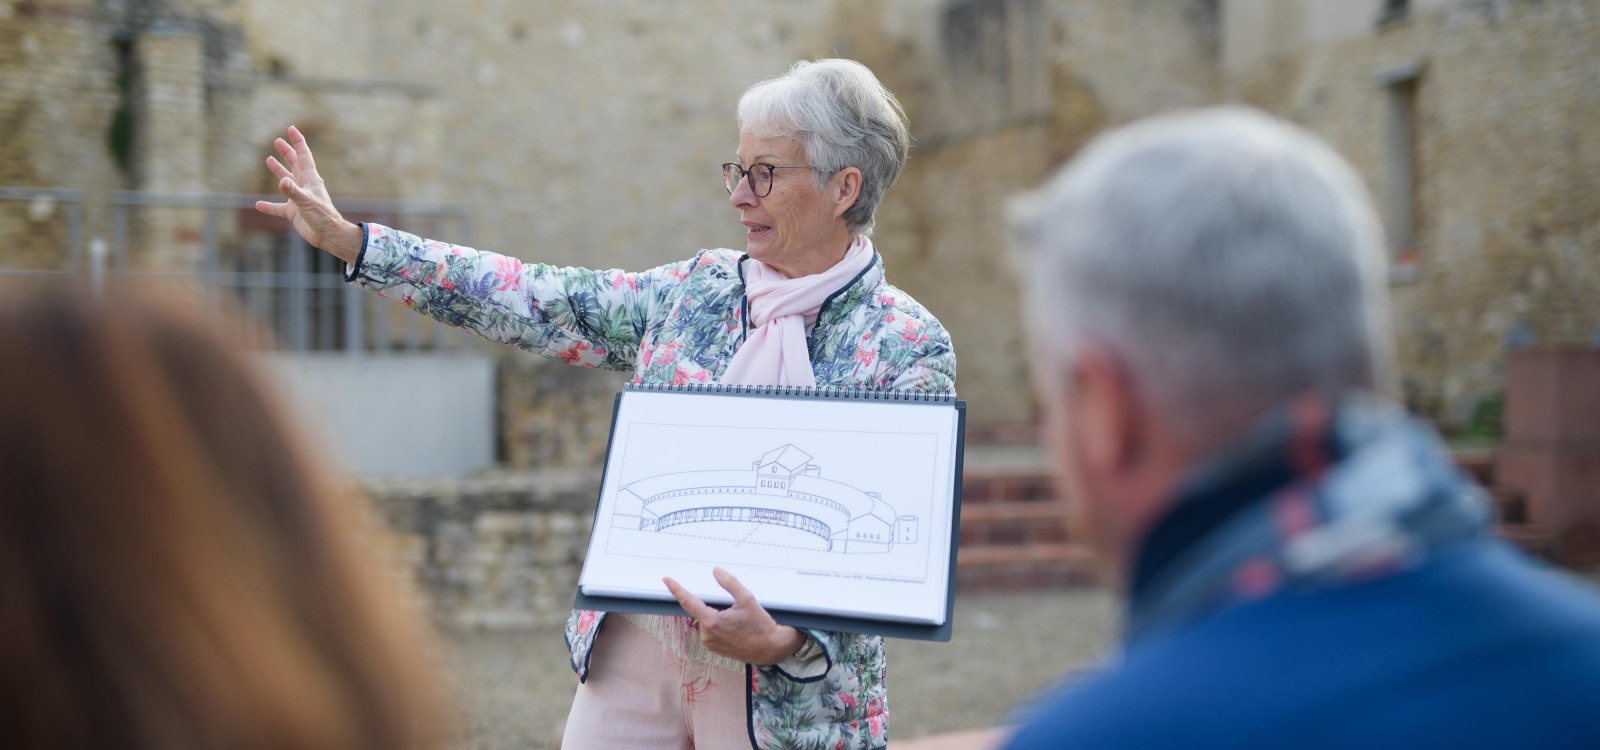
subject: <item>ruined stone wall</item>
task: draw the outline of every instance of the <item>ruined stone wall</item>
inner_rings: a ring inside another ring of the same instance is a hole
[[[96,0],[63,0],[47,3],[0,0],[0,186],[67,187],[87,192],[88,221],[108,226],[104,206],[110,191],[126,185],[127,176],[109,145],[122,96],[118,53],[109,25],[98,12]],[[35,205],[0,202],[0,258],[8,265],[38,269],[64,268],[67,228],[64,206],[43,200]]]
[[[757,4],[717,0],[683,3],[476,0],[456,5],[404,0],[384,4],[247,0],[0,0],[0,185],[65,186],[86,191],[84,239],[111,236],[108,194],[118,188],[269,192],[274,181],[261,166],[272,137],[293,121],[308,131],[334,196],[458,201],[470,207],[473,244],[531,260],[636,269],[678,259],[703,246],[740,246],[740,233],[715,171],[737,141],[732,109],[743,88],[803,57],[849,55],[871,66],[907,106],[916,143],[904,174],[883,205],[876,237],[891,280],[928,305],[953,333],[975,435],[1032,420],[1020,311],[1002,229],[1005,197],[1036,184],[1100,130],[1157,112],[1230,100],[1249,102],[1307,125],[1351,158],[1381,198],[1393,191],[1385,143],[1386,92],[1375,73],[1416,67],[1416,211],[1410,270],[1394,287],[1405,391],[1410,404],[1455,426],[1499,386],[1501,353],[1508,344],[1565,345],[1593,341],[1600,326],[1596,276],[1597,72],[1596,5],[1584,0],[1418,0],[1409,18],[1379,26],[1376,0],[1331,4],[1306,0],[794,0]],[[596,436],[569,426],[608,411],[612,381],[515,356],[507,371],[502,456],[513,465],[591,465],[600,458]],[[38,267],[58,263],[66,232],[60,205],[0,205],[0,264]],[[178,217],[166,231],[151,211],[134,233],[162,235],[147,245],[154,265],[191,262],[197,219]],[[243,210],[217,227],[226,247],[261,245],[262,220]],[[458,229],[393,216],[400,227],[459,241]],[[582,394],[553,404],[543,393]]]
[[[905,104],[916,141],[902,178],[885,200],[874,239],[888,264],[888,277],[930,307],[951,332],[959,360],[958,390],[969,403],[969,424],[979,437],[1032,421],[1035,408],[1028,378],[1022,313],[1004,231],[1005,200],[1015,193],[1035,186],[1098,131],[1162,110],[1210,102],[1216,97],[1216,15],[1214,2],[1183,0],[1131,3],[1109,0],[955,0],[934,5],[906,0],[837,3],[838,50],[871,66]]]
[[[440,624],[452,628],[503,629],[553,625],[564,621],[571,606],[592,521],[599,477],[592,471],[545,471],[501,474],[468,480],[417,480],[369,482],[362,488],[387,529],[379,543],[394,571]]]
[[[1411,241],[1395,251],[1394,318],[1402,394],[1409,405],[1455,431],[1501,389],[1506,347],[1600,345],[1600,169],[1600,111],[1600,6],[1581,0],[1428,0],[1413,3],[1409,15],[1380,23],[1382,3],[1369,0],[1332,5],[1314,0],[1123,1],[953,0],[931,6],[906,0],[879,0],[836,5],[837,49],[871,65],[906,104],[918,142],[901,183],[887,197],[876,239],[890,265],[890,278],[929,305],[951,330],[960,356],[959,390],[970,400],[976,430],[1030,419],[1032,405],[1026,382],[1015,284],[1005,263],[1002,207],[1006,195],[1036,184],[1101,129],[1164,111],[1229,102],[1250,103],[1306,126],[1327,139],[1357,166],[1383,211],[1398,192],[1411,194]],[[1415,86],[1412,189],[1394,168],[1390,83]]]
[[[1579,346],[1600,344],[1600,128],[1600,6],[1579,0],[1559,2],[1435,3],[1433,9],[1353,38],[1261,59],[1226,71],[1227,96],[1256,105],[1300,123],[1326,138],[1358,167],[1379,201],[1397,189],[1385,146],[1386,71],[1416,70],[1415,237],[1392,284],[1401,384],[1407,403],[1452,429],[1463,428],[1482,401],[1496,397],[1503,385],[1504,352],[1511,346]]]
[[[162,187],[175,181],[146,179],[178,169],[214,192],[269,192],[273,181],[261,166],[271,138],[293,121],[308,131],[334,196],[456,200],[470,206],[475,245],[536,261],[638,269],[680,258],[703,246],[738,246],[742,239],[715,170],[736,144],[733,106],[743,88],[803,57],[845,55],[866,61],[906,102],[918,143],[907,171],[883,208],[877,239],[889,265],[889,278],[925,302],[949,326],[961,357],[959,390],[972,401],[974,428],[1029,422],[1033,409],[1025,379],[1020,320],[1000,230],[1004,196],[1036,182],[1101,126],[1199,98],[1209,87],[1210,3],[1035,0],[968,0],[957,2],[792,0],[781,3],[700,2],[688,13],[681,4],[556,2],[533,5],[479,1],[464,8],[405,0],[372,17],[367,6],[328,2],[288,10],[279,2],[192,0],[182,3],[129,2],[119,14],[86,5],[87,34],[111,51],[112,32],[139,37],[151,19],[181,21],[203,53],[202,119],[191,141],[155,133],[156,116],[135,123],[157,153],[136,152],[120,187]],[[610,408],[602,393],[561,416],[512,398],[506,419],[559,432],[569,419]],[[247,249],[256,221],[245,212],[218,227],[224,245]],[[513,463],[551,450],[520,442],[539,431],[525,425],[508,433],[504,454]],[[79,128],[57,128],[51,137],[87,153],[99,147]],[[588,437],[553,452],[578,462],[599,460]],[[163,235],[193,241],[199,230],[190,222]],[[95,219],[88,234],[108,234],[107,221]],[[534,369],[533,381],[565,380]],[[431,232],[398,216],[402,228]],[[85,70],[111,65],[83,58]],[[145,169],[170,159],[183,166]]]
[[[721,185],[718,164],[730,159],[737,145],[734,105],[746,86],[786,69],[820,33],[822,3],[806,0],[761,5],[720,0],[696,3],[476,2],[461,7],[417,0],[390,2],[381,16],[362,16],[365,6],[334,4],[279,30],[277,3],[251,2],[244,29],[253,66],[278,73],[287,105],[268,104],[258,88],[253,109],[234,130],[249,133],[216,150],[227,157],[226,170],[242,179],[262,179],[262,147],[291,114],[312,125],[310,136],[334,193],[451,201],[467,205],[473,228],[472,245],[532,261],[603,268],[642,269],[688,257],[702,247],[742,247],[742,229]],[[611,404],[620,378],[509,351],[501,353],[501,458],[513,467],[594,466],[603,458]],[[374,97],[370,87],[339,86],[353,72],[396,90],[396,96]],[[400,219],[400,228],[428,235],[436,230]],[[470,239],[446,234],[437,238],[461,243]]]
[[[334,197],[460,202],[468,206],[473,232],[408,216],[368,216],[406,229],[538,261],[639,269],[688,257],[701,247],[741,246],[742,231],[723,191],[717,166],[736,149],[735,103],[745,87],[808,55],[828,18],[823,0],[759,4],[712,0],[695,3],[574,2],[442,4],[412,0],[373,4],[235,0],[0,0],[0,185],[77,188],[89,192],[83,238],[111,238],[110,192],[129,189],[171,192],[271,193],[276,182],[262,166],[272,139],[294,122],[308,134]],[[580,379],[585,374],[510,352],[506,382],[504,458],[519,466],[541,459],[589,466],[599,462],[605,443],[571,426],[608,412],[616,378]],[[134,269],[187,270],[197,267],[202,227],[198,210],[144,208],[129,223]],[[0,266],[59,266],[67,232],[59,205],[0,204]],[[243,210],[218,214],[223,263],[275,253],[278,224]],[[122,141],[114,148],[109,133],[115,121]],[[399,338],[403,324],[392,319],[390,335]]]
[[[782,72],[816,31],[818,2],[742,3],[721,0],[694,4],[613,2],[474,3],[470,14],[451,6],[413,0],[391,4],[391,10],[371,20],[375,42],[366,61],[383,77],[438,87],[446,99],[437,194],[472,206],[478,244],[530,260],[595,267],[641,268],[681,259],[703,247],[742,246],[742,230],[723,190],[717,165],[730,158],[738,143],[733,109],[743,89],[764,77]]]

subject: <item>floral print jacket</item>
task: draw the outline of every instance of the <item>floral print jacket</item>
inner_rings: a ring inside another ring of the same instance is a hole
[[[678,384],[716,382],[746,335],[742,252],[704,249],[690,259],[635,273],[550,266],[426,239],[376,224],[365,224],[361,252],[346,279],[439,320],[491,339],[572,364],[634,372],[634,383]],[[813,644],[810,659],[767,666],[746,665],[748,726],[755,750],[870,750],[888,745],[887,664],[881,636],[805,629]],[[948,334],[929,312],[909,296],[885,282],[882,260],[876,255],[870,267],[824,303],[808,339],[818,385],[890,388],[929,392],[953,392],[956,361]],[[572,666],[582,681],[604,612],[574,611],[565,628]]]

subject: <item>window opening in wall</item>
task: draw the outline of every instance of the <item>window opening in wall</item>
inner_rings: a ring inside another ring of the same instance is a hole
[[[1385,116],[1384,127],[1384,172],[1383,217],[1392,268],[1415,268],[1419,262],[1416,246],[1416,229],[1418,224],[1417,143],[1416,113],[1419,84],[1418,70],[1412,69],[1401,74],[1388,77],[1384,82]]]

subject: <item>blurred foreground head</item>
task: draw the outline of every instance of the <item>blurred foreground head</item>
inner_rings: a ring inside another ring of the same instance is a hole
[[[1302,130],[1252,110],[1224,107],[1147,120],[1101,136],[1040,190],[1017,201],[1013,223],[1030,300],[1035,378],[1045,403],[1047,432],[1066,493],[1103,558],[1123,565],[1130,545],[1161,510],[1182,470],[1220,448],[1262,414],[1303,393],[1382,389],[1391,360],[1381,234],[1366,191],[1352,168],[1327,145]]]
[[[434,748],[441,744],[440,698],[432,692],[424,630],[380,572],[358,498],[334,493],[239,355],[199,321],[203,314],[130,298],[95,301],[58,296],[0,305],[0,652],[0,712],[9,742],[18,747],[235,748]]]

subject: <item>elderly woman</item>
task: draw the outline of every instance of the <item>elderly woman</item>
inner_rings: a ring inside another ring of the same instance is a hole
[[[552,267],[417,237],[388,227],[348,223],[334,209],[303,136],[292,127],[267,162],[288,202],[257,204],[260,211],[289,220],[305,240],[347,262],[347,280],[450,324],[569,363],[633,372],[635,384],[680,384],[690,382],[863,387],[941,392],[954,389],[955,357],[946,331],[920,304],[885,282],[883,264],[869,239],[877,206],[905,163],[909,139],[904,111],[867,68],[850,60],[799,62],[786,74],[754,85],[740,100],[738,161],[722,165],[725,187],[746,231],[747,250],[701,250],[689,259],[637,273]],[[886,661],[881,637],[780,626],[733,576],[719,569],[717,578],[736,603],[719,612],[667,580],[689,618],[575,611],[567,623],[566,638],[580,683],[566,728],[563,748],[878,748],[887,745]]]

